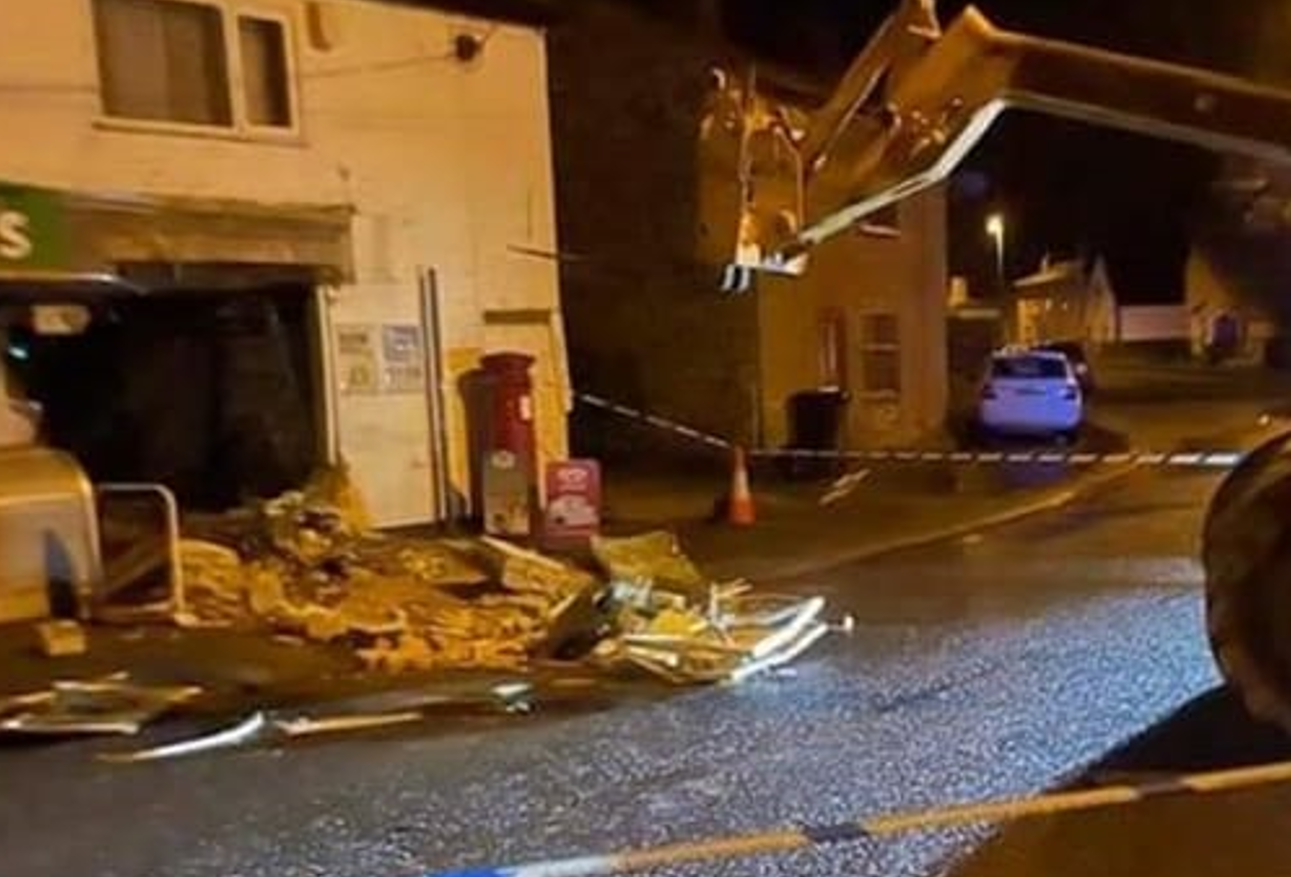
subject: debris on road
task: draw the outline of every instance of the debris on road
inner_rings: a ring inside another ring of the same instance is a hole
[[[321,643],[347,643],[369,668],[395,672],[449,668],[517,669],[523,666],[543,641],[553,619],[579,594],[599,585],[595,576],[553,559],[494,540],[439,540],[377,533],[363,528],[363,517],[329,496],[346,496],[345,479],[333,476],[328,491],[312,486],[301,492],[289,493],[221,521],[210,540],[185,539],[181,544],[181,559],[190,609],[187,624],[259,627]]]
[[[264,712],[256,712],[232,727],[201,737],[130,752],[116,752],[100,753],[97,759],[108,762],[129,763],[161,760],[246,745],[259,739],[267,726],[267,720]]]
[[[751,587],[742,581],[723,584],[706,581],[668,533],[651,533],[624,539],[598,539],[592,544],[595,556],[616,581],[611,587],[609,604],[615,609],[617,634],[602,641],[592,653],[595,660],[611,666],[628,664],[676,684],[739,682],[755,674],[779,667],[800,655],[829,631],[829,625],[820,619],[825,607],[824,598],[751,594]]]
[[[508,681],[483,685],[440,685],[369,695],[307,711],[257,711],[231,726],[197,737],[133,751],[101,753],[99,760],[117,763],[133,763],[168,759],[258,744],[279,744],[298,739],[340,733],[378,729],[425,721],[434,708],[449,705],[486,705],[509,713],[529,711],[532,688],[527,682]]]
[[[618,538],[598,537],[592,540],[592,551],[598,562],[612,581],[634,584],[648,588],[657,587],[677,594],[698,597],[704,594],[710,582],[682,551],[675,536],[666,531],[654,531],[635,536]]]
[[[201,694],[201,689],[194,686],[156,686],[133,682],[123,673],[101,679],[88,681],[57,681],[47,690],[0,698],[0,732],[42,735],[66,735],[135,734],[148,722]]]
[[[84,654],[89,649],[85,630],[77,621],[68,619],[42,621],[35,626],[42,653],[47,657],[55,658],[73,656]]]
[[[692,606],[677,608],[656,602],[653,616],[634,608],[621,618],[622,633],[599,644],[593,657],[610,665],[628,663],[675,684],[738,683],[756,674],[782,666],[800,655],[829,631],[829,625],[820,619],[826,604],[821,597],[754,597],[714,585],[711,600],[702,610]]]
[[[591,545],[598,572],[494,538],[448,540],[373,532],[342,470],[326,473],[305,488],[207,523],[198,537],[181,540],[181,560],[188,612],[176,621],[184,626],[225,626],[265,631],[268,635],[345,646],[369,669],[392,673],[448,669],[521,670],[537,658],[584,659],[601,668],[641,670],[678,684],[736,681],[794,658],[826,633],[823,599],[753,597],[746,583],[714,583],[682,552],[673,533],[655,532],[624,538],[595,538]]]

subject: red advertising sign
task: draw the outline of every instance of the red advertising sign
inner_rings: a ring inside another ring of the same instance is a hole
[[[593,460],[570,460],[550,462],[546,469],[546,491],[545,534],[547,541],[554,543],[583,543],[598,533],[601,519],[601,475],[599,463]]]

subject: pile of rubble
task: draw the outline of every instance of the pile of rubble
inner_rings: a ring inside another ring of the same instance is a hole
[[[430,539],[373,532],[344,475],[330,472],[306,488],[251,507],[204,528],[203,539],[185,539],[180,545],[186,609],[179,619],[181,624],[247,627],[317,642],[348,644],[368,667],[392,672],[452,668],[517,670],[539,656],[581,656],[603,667],[635,667],[678,683],[735,679],[792,658],[825,634],[821,599],[753,597],[746,585],[712,583],[684,557],[671,534],[658,533],[627,539],[599,539],[592,545],[600,574],[495,539]]]

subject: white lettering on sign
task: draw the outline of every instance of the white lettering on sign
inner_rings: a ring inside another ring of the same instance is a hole
[[[556,477],[559,488],[563,490],[580,491],[586,489],[590,481],[590,474],[584,469],[565,468],[558,471]]]
[[[13,211],[0,211],[0,258],[15,261],[27,259],[33,253],[33,245],[29,230],[29,219],[26,215]]]

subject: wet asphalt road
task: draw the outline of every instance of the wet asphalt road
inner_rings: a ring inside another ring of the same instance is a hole
[[[393,877],[468,865],[500,864],[805,822],[821,823],[954,801],[1033,792],[1073,781],[1134,771],[1223,766],[1288,755],[1279,738],[1247,722],[1218,685],[1201,632],[1200,572],[1193,560],[1198,517],[1214,478],[1202,474],[1141,474],[1067,511],[986,534],[812,577],[793,585],[821,591],[859,621],[854,637],[833,639],[799,663],[791,676],[566,714],[459,723],[434,732],[332,742],[129,767],[92,764],[87,744],[0,750],[0,874],[7,876],[231,877],[316,875]],[[945,832],[670,872],[700,875],[1135,875],[1263,875],[1291,871],[1291,790],[1268,790],[1206,799],[1166,800],[1126,810],[1074,815],[989,831]]]

